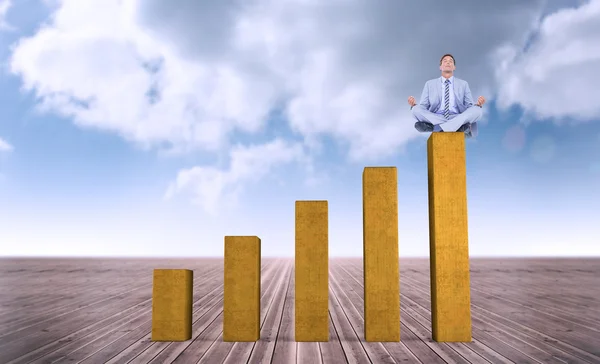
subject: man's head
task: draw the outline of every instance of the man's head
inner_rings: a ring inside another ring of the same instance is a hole
[[[451,76],[456,68],[455,65],[455,61],[454,57],[450,54],[445,54],[440,60],[440,71],[441,69],[443,75],[447,76]]]

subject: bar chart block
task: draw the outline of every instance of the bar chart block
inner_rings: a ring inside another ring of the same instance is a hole
[[[295,208],[295,341],[300,342],[327,342],[329,337],[328,290],[328,201],[296,201]]]
[[[255,236],[225,236],[224,247],[224,294],[223,341],[230,342],[248,342],[260,340],[260,302],[261,288],[260,284],[261,258],[261,240]]]
[[[432,339],[439,342],[468,342],[472,340],[468,238],[465,137],[463,132],[449,133],[432,133],[427,143],[428,155],[428,174],[430,249]]]
[[[396,167],[366,167],[363,173],[363,260],[364,282],[364,333],[366,341],[391,342],[400,340],[400,301],[398,224],[398,202],[397,171]]]
[[[190,340],[192,335],[192,312],[193,278],[193,271],[185,269],[155,269],[153,275],[152,310],[152,318],[151,341],[183,341]]]

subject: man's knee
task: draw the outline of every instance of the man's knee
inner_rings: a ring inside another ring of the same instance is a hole
[[[419,121],[424,121],[423,118],[419,105],[415,105],[411,110],[411,113],[413,117]]]
[[[471,114],[472,115],[471,122],[472,122],[476,121],[480,119],[482,115],[482,108],[478,106],[474,106],[470,108]]]
[[[481,118],[482,114],[482,110],[480,107],[476,106],[472,106],[464,111],[464,112],[460,114],[460,120],[464,120],[462,121],[470,123],[478,121]]]

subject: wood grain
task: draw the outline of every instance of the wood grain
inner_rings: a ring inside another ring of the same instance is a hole
[[[263,258],[261,270],[261,330],[259,342],[222,342],[223,304],[223,259],[0,259],[0,363],[247,363],[582,363],[600,363],[600,259],[471,259],[471,302],[473,329],[473,343],[438,343],[431,340],[430,276],[428,259],[400,259],[401,342],[366,342],[364,336],[364,288],[362,258],[331,258],[329,267],[329,342],[294,342],[294,258]],[[188,268],[194,271],[193,314],[192,339],[185,342],[154,342],[150,340],[151,318],[152,272],[157,268]]]

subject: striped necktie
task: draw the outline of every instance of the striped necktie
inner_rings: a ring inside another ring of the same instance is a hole
[[[450,83],[449,79],[446,79],[445,84],[445,90],[444,103],[445,101],[444,116],[447,120],[448,119],[450,114],[449,107],[449,87]]]

